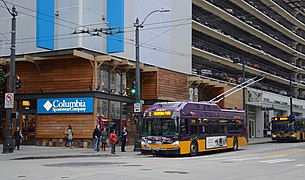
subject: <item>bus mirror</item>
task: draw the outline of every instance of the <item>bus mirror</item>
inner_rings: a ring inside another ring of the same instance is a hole
[[[288,119],[290,124],[295,122],[295,117],[293,115],[289,115]]]

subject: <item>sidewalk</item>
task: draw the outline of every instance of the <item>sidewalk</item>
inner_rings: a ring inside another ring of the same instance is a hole
[[[21,146],[20,150],[16,150],[15,149],[13,153],[2,154],[3,146],[4,145],[0,144],[0,161],[3,160],[17,160],[34,159],[57,158],[61,158],[84,157],[109,157],[136,156],[140,155],[140,152],[135,152],[134,150],[134,146],[126,146],[126,152],[121,152],[120,149],[120,145],[116,146],[116,154],[114,155],[110,153],[110,147],[107,147],[105,151],[96,152],[92,150],[94,149],[88,148],[74,148],[74,149],[58,147],[35,146],[23,145]],[[256,144],[268,143],[271,142],[271,138],[249,138],[249,145]]]
[[[271,137],[266,137],[262,138],[249,138],[248,141],[248,145],[257,144],[269,143],[272,142]]]
[[[106,151],[95,152],[92,148],[78,148],[70,149],[72,148],[52,147],[40,146],[24,145],[20,146],[20,150],[15,149],[13,153],[2,154],[3,146],[4,145],[0,144],[0,161],[3,160],[16,160],[35,159],[56,158],[62,158],[83,157],[106,157],[106,156],[110,157],[123,156],[133,156],[140,155],[140,152],[135,152],[134,150],[134,146],[126,146],[126,152],[121,152],[120,150],[120,146],[116,146],[116,154],[111,154],[110,151],[111,148],[109,147],[106,148]]]

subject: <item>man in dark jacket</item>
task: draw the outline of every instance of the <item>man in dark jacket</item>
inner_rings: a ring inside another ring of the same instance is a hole
[[[93,134],[94,142],[94,151],[99,152],[100,150],[100,143],[101,131],[100,126],[101,125],[97,124],[95,129],[94,130]]]
[[[17,150],[20,150],[20,142],[23,137],[20,129],[19,126],[17,126],[15,131],[13,135],[13,136],[15,140],[15,144],[16,142],[15,147],[16,148],[17,146]]]
[[[122,143],[121,146],[121,152],[126,152],[125,149],[127,137],[127,134],[126,127],[123,127],[120,137]]]

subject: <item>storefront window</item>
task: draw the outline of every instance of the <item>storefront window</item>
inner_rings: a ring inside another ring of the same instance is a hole
[[[108,71],[104,70],[105,69],[100,69],[100,71],[98,71],[98,80],[97,91],[107,92],[115,94],[124,94],[125,91],[126,93],[126,75],[124,74],[122,74],[122,92],[120,91],[121,81],[121,76],[120,74],[116,72],[112,72],[111,74],[110,81],[110,89],[108,89]]]

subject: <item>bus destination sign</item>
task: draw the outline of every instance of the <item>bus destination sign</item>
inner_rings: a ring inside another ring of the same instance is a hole
[[[153,112],[148,112],[148,116],[151,116],[149,117],[154,116],[171,116],[172,115],[171,111],[155,111]]]

